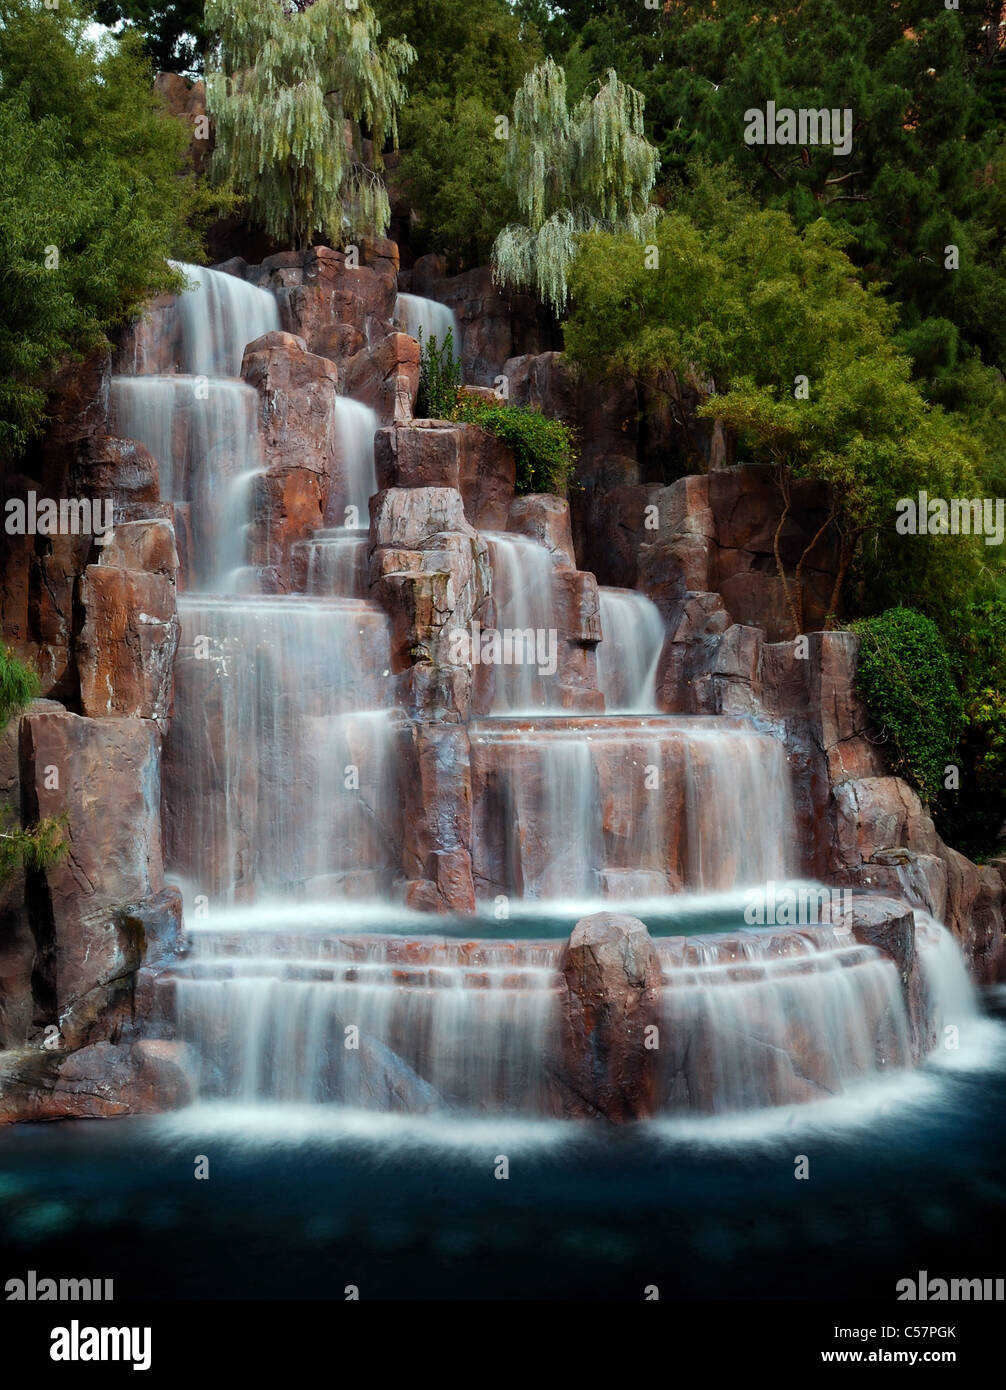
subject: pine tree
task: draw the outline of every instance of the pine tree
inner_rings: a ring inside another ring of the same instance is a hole
[[[652,232],[657,209],[648,202],[659,168],[658,154],[643,135],[643,97],[620,81],[612,68],[594,93],[587,92],[570,110],[564,71],[550,59],[530,72],[516,96],[506,152],[506,178],[527,221],[505,227],[494,243],[492,259],[496,281],[519,289],[534,288],[542,300],[561,313],[568,297],[567,276],[574,257],[576,236],[594,230],[626,233],[642,241]]]
[[[393,38],[378,46],[380,27],[366,0],[351,9],[341,0],[318,0],[304,9],[264,0],[206,0],[206,26],[218,35],[208,59],[207,104],[215,123],[214,172],[248,200],[250,212],[269,235],[301,250],[318,231],[337,245],[352,237],[385,232],[389,219],[388,197],[380,174],[380,150],[389,138],[397,143],[397,115],[406,96],[403,77],[416,55],[408,42]],[[374,168],[358,157],[359,140],[347,139],[347,123],[363,123],[374,145]]]

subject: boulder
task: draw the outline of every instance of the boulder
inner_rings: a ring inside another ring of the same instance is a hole
[[[556,567],[562,569],[576,569],[571,527],[569,503],[563,498],[549,494],[524,494],[514,499],[509,508],[506,529],[530,537],[548,550]]]
[[[71,1118],[108,1118],[131,1114],[162,1112],[189,1104],[194,1096],[193,1061],[183,1043],[147,1039],[125,1046],[102,1040],[70,1052],[35,1049],[0,1056],[0,1122],[49,1120]]]
[[[259,566],[276,566],[284,587],[289,585],[293,547],[323,525],[330,494],[342,484],[335,404],[338,391],[338,370],[329,360],[303,350],[301,338],[274,330],[247,346],[242,365],[242,377],[259,392],[259,431],[266,470],[256,481],[255,517],[251,535],[252,562]]]
[[[68,711],[25,714],[22,723],[22,781],[28,818],[66,815],[68,852],[64,858],[41,873],[29,894],[29,910],[39,949],[38,972],[52,1000],[64,1046],[75,1047],[106,1034],[130,1007],[133,976],[141,962],[143,942],[122,914],[122,908],[148,900],[164,890],[160,816],[159,733],[153,721],[116,717],[89,719]]]
[[[646,1029],[658,1023],[661,970],[657,951],[642,921],[615,913],[598,913],[578,921],[560,961],[564,985],[562,1024],[563,1031],[561,1077],[567,1111],[574,1115],[599,1115],[613,1122],[644,1118],[656,1110],[658,1085],[657,1050],[647,1046]]]
[[[173,664],[179,637],[174,580],[162,573],[150,573],[100,564],[87,567],[81,580],[78,599],[85,619],[76,640],[81,707],[86,717],[97,718],[116,715],[155,720],[163,730],[171,714]]]
[[[406,334],[394,331],[387,334],[375,347],[364,344],[345,364],[345,388],[347,394],[373,408],[382,422],[411,422],[419,382],[420,354],[418,342]]]

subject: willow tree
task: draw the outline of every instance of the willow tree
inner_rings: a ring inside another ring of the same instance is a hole
[[[496,282],[520,289],[532,289],[559,313],[564,309],[568,296],[567,276],[574,257],[576,236],[591,231],[623,233],[645,241],[653,232],[657,210],[649,201],[659,168],[659,155],[642,134],[644,101],[640,93],[620,81],[614,70],[569,109],[564,71],[549,58],[527,75],[515,98],[513,118],[507,137],[505,173],[526,222],[505,226],[494,243],[492,258]]]
[[[249,214],[274,238],[302,250],[318,231],[337,244],[365,234],[385,233],[390,215],[387,193],[380,175],[382,148],[389,138],[397,143],[397,116],[406,95],[403,79],[415,52],[405,40],[391,39],[379,46],[380,25],[366,0],[351,8],[342,0],[317,0],[303,8],[288,0],[206,0],[206,25],[217,37],[208,58],[207,105],[215,124],[214,174],[248,200]],[[363,124],[375,150],[372,167],[357,156],[361,142],[348,134],[354,122]]]

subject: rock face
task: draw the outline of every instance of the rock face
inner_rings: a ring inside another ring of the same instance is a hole
[[[804,479],[791,484],[790,513],[783,519],[785,502],[772,465],[744,465],[682,480],[647,497],[655,508],[654,525],[640,533],[639,584],[659,605],[670,606],[690,592],[717,592],[733,623],[759,627],[771,643],[793,637],[794,626],[786,589],[777,571],[775,552],[777,543],[792,595],[797,565],[802,561],[803,631],[821,628],[830,606],[837,562],[832,527],[815,540],[829,513],[828,495],[821,485]]]
[[[270,332],[246,346],[241,375],[259,394],[259,432],[266,468],[259,478],[250,556],[253,565],[275,568],[288,585],[293,546],[323,525],[330,494],[338,482],[338,442],[335,419],[338,371],[329,359],[309,353],[303,339],[285,332]]]
[[[519,354],[539,353],[554,346],[555,328],[530,296],[513,294],[495,286],[490,267],[480,267],[453,277],[446,276],[444,258],[430,254],[416,261],[411,271],[399,275],[399,289],[448,305],[453,310],[460,329],[459,354],[463,362],[465,382],[481,386],[495,386],[499,377],[506,374],[507,361]]]
[[[106,1118],[178,1108],[190,1102],[194,1094],[192,1066],[184,1044],[159,1040],[143,1040],[124,1047],[101,1040],[70,1053],[35,1051],[0,1054],[0,1123],[75,1118]]]
[[[511,450],[501,441],[474,426],[428,420],[412,421],[406,426],[379,430],[375,442],[375,460],[379,488],[447,487],[461,492],[466,520],[479,531],[505,529],[514,495],[515,464]]]
[[[167,522],[132,523],[132,533],[119,539],[112,554],[104,553],[101,564],[86,568],[79,588],[79,602],[85,618],[76,642],[83,712],[88,716],[121,715],[155,720],[163,730],[170,716],[173,663],[179,636],[174,578],[177,564],[173,533]],[[162,566],[161,573],[114,563],[148,561]]]
[[[848,925],[855,940],[879,949],[891,958],[897,968],[909,1022],[913,1059],[918,1062],[932,1049],[936,1041],[930,1016],[927,986],[917,952],[914,914],[902,900],[879,897],[857,898],[853,904]]]
[[[98,1035],[130,1001],[133,975],[140,964],[142,945],[121,919],[121,909],[154,896],[164,889],[160,822],[159,733],[152,721],[116,718],[86,719],[67,712],[27,714],[22,721],[23,775],[29,820],[67,814],[70,851],[63,861],[44,871],[38,882],[29,884],[28,914],[38,946],[36,968],[51,993],[61,1038],[67,1047],[76,1047]]]
[[[656,1110],[658,1081],[657,1048],[648,1044],[647,1031],[658,1025],[661,972],[658,954],[643,922],[617,913],[599,913],[582,919],[573,930],[561,963],[564,985],[561,1078],[568,1114],[599,1115],[614,1122],[643,1118]]]

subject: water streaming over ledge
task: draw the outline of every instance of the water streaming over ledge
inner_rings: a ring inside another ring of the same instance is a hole
[[[425,344],[435,337],[439,348],[443,348],[448,331],[452,333],[455,359],[460,357],[462,340],[458,320],[450,307],[433,300],[407,293],[398,293],[394,313],[395,322],[407,335],[420,339]]]
[[[194,286],[165,306],[151,310],[133,330],[131,374],[112,377],[110,395],[111,424],[116,434],[142,442],[158,462],[161,498],[173,502],[185,587],[202,592],[243,591],[253,587],[253,578],[246,570],[246,541],[254,504],[254,479],[263,466],[258,431],[259,400],[255,390],[238,379],[245,344],[280,326],[274,296],[233,276],[195,266],[178,265]]]
[[[555,675],[517,666],[498,671],[492,715],[471,724],[474,874],[481,901],[553,913],[560,935],[506,939],[506,924],[485,916],[437,937],[431,920],[401,922],[405,722],[395,710],[388,619],[365,595],[368,540],[362,525],[374,487],[372,410],[340,399],[337,421],[348,481],[317,534],[297,546],[304,592],[286,597],[233,592],[254,581],[243,567],[249,481],[259,466],[255,393],[234,379],[245,343],[278,324],[272,297],[228,276],[199,271],[196,289],[152,315],[136,336],[132,375],[112,384],[117,429],[146,443],[158,459],[191,562],[176,675],[176,713],[164,757],[164,824],[169,866],[185,888],[190,954],[170,973],[180,1034],[195,1046],[203,1098],[336,1105],[402,1113],[512,1114],[543,1118],[563,1113],[554,1070],[560,1050],[563,940],[576,918],[562,922],[564,905],[605,903],[641,913],[701,892],[730,919],[731,931],[661,938],[661,1103],[666,1111],[731,1112],[829,1096],[909,1061],[908,1023],[896,969],[881,953],[820,928],[804,931],[741,931],[737,890],[790,875],[794,828],[786,751],[781,741],[741,720],[658,717],[654,709],[654,675],[664,633],[654,605],[631,591],[601,589],[599,680],[607,715],[563,712]],[[490,535],[498,627],[555,629],[554,561],[546,548],[524,536]],[[974,1005],[958,952],[942,927],[923,923],[919,936],[932,1020],[962,1016]],[[440,336],[454,317],[446,307],[400,295],[398,322]]]
[[[597,649],[598,685],[605,698],[605,708],[608,713],[649,712],[655,709],[655,688],[657,669],[664,640],[664,624],[656,605],[647,596],[632,590],[598,586],[603,639]]]

